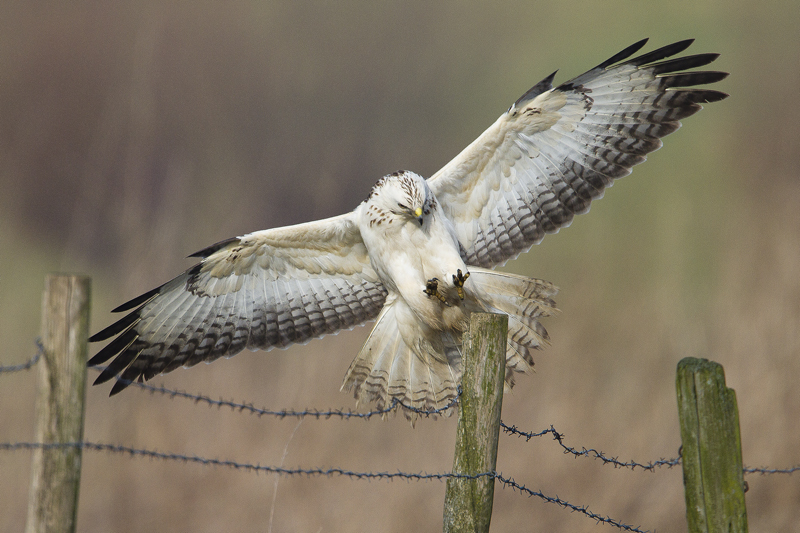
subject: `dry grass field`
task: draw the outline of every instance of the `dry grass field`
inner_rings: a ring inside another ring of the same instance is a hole
[[[44,275],[51,271],[82,272],[93,278],[92,332],[111,323],[110,309],[192,266],[184,257],[213,242],[250,231],[331,216],[356,207],[380,176],[404,167],[429,176],[467,145],[529,87],[557,68],[557,82],[583,72],[640,38],[652,37],[647,49],[694,36],[691,53],[720,52],[714,68],[732,73],[718,88],[732,95],[685,121],[684,127],[574,223],[504,268],[560,285],[560,316],[546,322],[554,344],[538,356],[535,374],[521,378],[504,401],[503,420],[528,431],[556,426],[568,444],[643,462],[677,455],[680,444],[674,384],[676,364],[685,356],[707,357],[724,365],[728,384],[738,393],[745,465],[783,467],[800,464],[800,112],[799,11],[794,1],[650,2],[573,0],[470,5],[451,1],[431,3],[137,1],[39,3],[5,0],[0,12],[0,364],[20,364],[34,352]],[[439,531],[445,485],[436,481],[366,481],[343,478],[283,477],[86,451],[78,521],[79,531],[299,531]],[[88,390],[85,440],[267,465],[344,468],[359,471],[447,472],[451,467],[456,419],[420,420],[414,429],[400,416],[370,422],[257,417],[130,390],[109,399],[107,385]],[[527,486],[642,528],[674,533],[686,530],[680,468],[635,473],[567,456],[549,438],[528,441],[501,435],[497,469]],[[339,390],[342,377],[369,330],[360,328],[282,351],[248,353],[153,379],[167,387],[274,408],[352,408],[353,399]],[[497,487],[493,523],[495,531],[614,531],[576,513]],[[750,475],[747,502],[751,531],[800,531],[800,477]],[[0,443],[33,440],[35,371],[0,376]],[[24,529],[30,453],[2,452],[0,456],[0,532]]]

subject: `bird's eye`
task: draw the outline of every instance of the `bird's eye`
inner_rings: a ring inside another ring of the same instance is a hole
[[[408,207],[401,203],[398,203],[398,207],[400,207],[402,209],[407,210],[408,208]]]

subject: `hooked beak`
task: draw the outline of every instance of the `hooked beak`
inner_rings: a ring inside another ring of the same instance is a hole
[[[415,217],[416,216],[421,227],[423,224],[422,212],[423,212],[422,208],[418,207],[414,212]]]

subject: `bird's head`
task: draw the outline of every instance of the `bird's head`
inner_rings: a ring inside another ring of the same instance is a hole
[[[420,226],[424,225],[425,219],[431,212],[435,204],[435,199],[425,179],[414,172],[406,171],[398,171],[383,177],[374,186],[367,203],[386,215],[391,214],[395,220],[415,220]]]

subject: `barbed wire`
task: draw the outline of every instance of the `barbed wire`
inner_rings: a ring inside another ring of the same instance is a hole
[[[0,365],[0,373],[12,373],[30,369],[32,367],[37,364],[44,352],[44,347],[40,337],[37,337],[34,341],[37,347],[37,352],[29,360],[22,364],[6,366]]]
[[[389,406],[364,412],[341,409],[319,410],[315,409],[293,410],[275,410],[255,407],[252,403],[244,403],[222,399],[216,400],[208,396],[132,381],[127,383],[153,394],[160,394],[173,398],[188,399],[197,404],[204,403],[210,406],[219,408],[226,407],[235,412],[247,412],[259,416],[274,416],[280,418],[294,417],[298,419],[308,417],[319,419],[337,417],[343,419],[357,418],[367,420],[375,416],[382,416],[392,412],[399,408],[403,410],[427,417],[443,414],[458,405],[461,392],[460,386],[457,395],[447,406],[431,410],[421,409],[406,405],[394,397]],[[616,468],[629,468],[633,470],[638,467],[643,470],[653,472],[656,468],[665,467],[670,468],[680,464],[682,458],[663,459],[642,463],[631,460],[623,462],[616,457],[610,457],[601,451],[583,447],[579,450],[563,443],[564,434],[557,431],[552,425],[547,429],[537,432],[528,432],[520,430],[514,425],[510,426],[501,421],[500,426],[509,437],[515,435],[528,441],[551,433],[566,454],[571,454],[576,457],[588,457],[601,460],[605,464],[611,464]],[[44,346],[38,336],[34,341],[38,351],[27,362],[18,365],[0,366],[0,373],[12,373],[29,369],[37,364],[43,354]],[[788,468],[746,467],[742,470],[746,474],[757,473],[762,475],[779,474],[790,474],[800,471],[800,464]],[[91,367],[102,372],[104,367]],[[8,443],[0,443],[7,450]]]
[[[632,460],[625,462],[620,461],[615,457],[610,457],[595,449],[586,449],[584,446],[581,451],[566,445],[563,441],[564,434],[559,432],[551,425],[549,428],[539,432],[527,432],[519,430],[516,426],[509,426],[501,421],[501,427],[505,433],[523,438],[528,441],[535,437],[540,437],[548,434],[552,434],[554,439],[563,449],[565,454],[571,454],[577,457],[589,457],[601,460],[605,464],[612,464],[616,468],[629,468],[634,471],[636,467],[652,472],[657,468],[666,466],[668,468],[679,465],[681,461],[680,456],[672,459],[661,459],[643,464]]]
[[[390,479],[400,478],[414,480],[438,480],[450,478],[476,479],[482,477],[491,476],[491,472],[473,475],[450,473],[435,473],[431,474],[423,473],[389,472],[360,472],[339,468],[290,468],[249,463],[241,463],[236,461],[207,458],[195,455],[162,452],[119,445],[82,441],[80,442],[56,443],[22,442],[14,443],[0,443],[0,451],[69,449],[73,448],[101,452],[106,452],[160,460],[200,464],[206,466],[216,466],[251,472],[258,472],[283,475],[332,476],[340,476],[361,479]]]
[[[169,397],[189,400],[196,404],[205,404],[211,407],[229,408],[234,412],[245,412],[259,416],[273,416],[279,418],[299,418],[311,417],[317,419],[339,418],[344,419],[355,418],[368,420],[372,417],[391,413],[398,408],[427,417],[441,414],[458,405],[462,390],[458,387],[458,396],[447,405],[439,409],[425,410],[406,405],[394,398],[388,407],[363,412],[341,409],[319,410],[315,409],[293,410],[279,410],[255,407],[252,403],[245,403],[232,400],[214,399],[208,396],[135,381],[129,381],[128,384],[153,394],[161,394]],[[522,431],[514,425],[510,426],[501,421],[500,425],[504,432],[510,436],[515,435],[528,441],[551,433],[565,453],[578,457],[597,458],[605,464],[611,464],[616,468],[629,468],[634,471],[637,467],[647,471],[654,472],[656,468],[666,467],[671,468],[681,463],[681,457],[667,459],[663,458],[645,463],[640,463],[632,460],[623,462],[600,451],[583,447],[579,450],[563,443],[564,434],[557,431],[552,424],[548,429],[537,432]],[[744,473],[759,473],[763,475],[777,473],[792,473],[800,470],[800,465],[786,469],[754,468],[744,468]],[[104,367],[92,367],[101,372]]]
[[[777,474],[791,474],[800,471],[800,465],[796,465],[791,467],[780,469],[771,468],[765,467],[746,467],[743,469],[745,474],[757,473],[762,475]]]
[[[368,419],[377,415],[383,415],[393,411],[398,407],[425,416],[436,415],[455,407],[461,394],[461,388],[458,389],[458,397],[454,398],[452,402],[443,408],[428,411],[419,409],[403,404],[395,398],[388,407],[365,412],[359,412],[337,409],[321,411],[315,409],[295,410],[276,410],[256,407],[250,403],[243,403],[230,400],[216,400],[207,396],[194,394],[183,391],[133,381],[129,384],[154,394],[161,394],[173,398],[187,399],[197,404],[202,403],[218,408],[227,407],[236,412],[247,412],[260,416],[274,416],[280,418],[292,417],[301,418],[305,417],[324,418],[338,417],[343,419],[352,418]],[[680,464],[680,458],[670,459],[662,459],[644,464],[633,461],[623,462],[614,457],[609,457],[601,452],[593,449],[587,449],[577,450],[565,445],[562,440],[563,434],[557,432],[553,426],[538,433],[521,431],[515,426],[509,426],[501,421],[501,426],[506,433],[524,438],[528,441],[532,438],[552,433],[555,439],[566,453],[570,453],[577,457],[584,456],[599,459],[605,464],[609,463],[619,467],[635,469],[637,467],[650,471],[662,466],[672,467]]]
[[[552,433],[554,438],[564,450],[564,454],[571,454],[577,457],[590,457],[601,460],[605,464],[612,464],[616,467],[635,469],[636,467],[652,472],[657,468],[662,467],[672,468],[681,464],[680,450],[678,457],[670,459],[661,459],[643,464],[635,461],[621,462],[615,457],[609,457],[594,449],[586,449],[585,447],[580,450],[568,446],[563,443],[564,434],[557,431],[552,425],[547,429],[537,432],[525,432],[518,429],[514,426],[509,426],[501,421],[500,426],[508,435],[516,435],[528,441],[535,437],[540,437]],[[757,467],[743,467],[743,474],[757,473],[762,475],[779,474],[791,474],[800,471],[800,464],[791,467],[783,468]]]
[[[494,472],[494,478],[513,490],[516,490],[529,496],[535,496],[540,498],[549,503],[553,503],[565,508],[567,508],[574,512],[578,512],[601,523],[609,524],[623,530],[642,533],[641,527],[634,527],[620,522],[607,516],[605,517],[589,511],[587,506],[577,506],[566,501],[558,497],[550,497],[545,495],[539,491],[535,491],[517,483],[512,479],[506,478],[500,473]]]
[[[506,487],[580,513],[601,523],[605,523],[626,531],[643,532],[641,528],[628,525],[614,519],[591,512],[586,506],[577,506],[556,496],[552,497],[531,489],[495,471],[472,475],[453,473],[359,472],[338,468],[289,468],[205,458],[199,456],[160,452],[123,446],[85,442],[71,443],[0,443],[0,450],[78,448],[137,456],[232,468],[238,470],[272,473],[281,475],[332,476],[341,476],[359,479],[373,479],[442,480],[451,478],[470,479],[491,476]],[[151,393],[191,400],[197,404],[203,403],[216,408],[228,407],[235,412],[247,412],[260,416],[327,419],[337,417],[342,419],[357,418],[367,420],[374,416],[382,416],[399,409],[427,417],[444,413],[457,406],[461,393],[460,386],[457,395],[448,405],[438,409],[426,410],[406,405],[396,398],[386,407],[363,412],[339,409],[321,411],[316,409],[294,410],[277,410],[258,408],[250,403],[243,403],[230,400],[216,400],[210,397],[138,382],[128,383]],[[661,459],[644,464],[632,460],[623,462],[600,451],[583,447],[580,451],[563,443],[564,434],[557,431],[554,426],[538,432],[527,432],[501,422],[502,429],[510,436],[515,435],[528,441],[551,433],[565,453],[578,457],[588,457],[598,459],[617,468],[641,469],[652,472],[657,468],[665,466],[669,468],[680,464],[681,458]],[[30,369],[40,360],[44,350],[42,341],[38,337],[35,341],[38,350],[32,358],[20,365],[0,366],[0,373],[10,373]],[[791,474],[800,470],[799,465],[784,469],[766,468],[744,468],[744,473],[775,474]]]
[[[290,476],[303,475],[310,477],[330,477],[337,476],[358,479],[380,479],[389,480],[400,479],[422,481],[456,479],[471,480],[488,477],[495,479],[504,486],[523,494],[537,497],[548,503],[553,503],[584,515],[600,523],[608,524],[623,530],[638,533],[649,533],[649,531],[626,524],[618,520],[589,511],[588,506],[577,506],[557,496],[552,497],[531,489],[496,471],[473,474],[466,474],[450,472],[442,473],[376,472],[359,472],[341,468],[290,468],[238,462],[230,460],[211,459],[195,455],[168,453],[117,445],[82,441],[66,443],[38,443],[32,442],[0,443],[0,451],[65,449],[76,448],[93,451],[113,453],[160,460],[199,464],[205,466],[223,467],[241,471],[266,473]]]
[[[139,382],[132,381],[127,383],[153,394],[160,394],[173,398],[178,398],[190,400],[197,404],[206,404],[211,407],[228,408],[235,412],[247,412],[259,417],[266,416],[273,416],[281,419],[286,418],[301,418],[310,417],[318,419],[336,417],[344,419],[354,418],[365,419],[390,413],[399,408],[405,411],[426,417],[443,414],[458,405],[462,390],[459,385],[457,396],[443,407],[429,410],[417,408],[404,404],[398,398],[393,398],[390,404],[385,407],[364,412],[360,412],[347,409],[331,409],[322,411],[315,409],[293,410],[276,410],[256,407],[251,403],[244,403],[222,399],[216,400],[211,397]],[[103,367],[95,367],[101,370]]]

